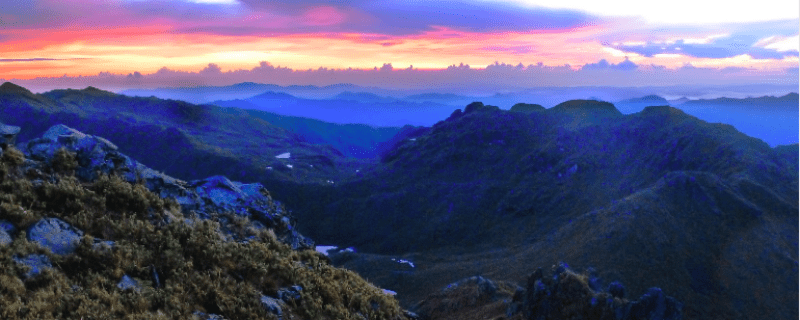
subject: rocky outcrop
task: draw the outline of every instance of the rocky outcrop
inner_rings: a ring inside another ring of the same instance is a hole
[[[7,125],[3,124],[0,124],[0,145],[4,147],[8,145],[13,145],[15,140],[21,129],[20,127]]]
[[[5,220],[0,220],[0,247],[6,246],[10,244],[11,244],[12,240],[11,235],[14,231],[15,229],[14,225],[9,222]]]
[[[15,263],[28,269],[22,275],[22,279],[27,279],[32,278],[38,275],[43,271],[48,268],[52,268],[52,264],[50,260],[46,255],[38,254],[32,254],[22,257],[12,257]]]
[[[564,263],[554,268],[553,276],[549,277],[545,276],[541,268],[531,275],[528,279],[526,288],[515,293],[513,301],[508,310],[508,317],[521,313],[525,319],[597,319],[620,320],[646,319],[651,320],[678,320],[682,318],[682,312],[683,304],[675,299],[664,294],[660,288],[655,287],[651,288],[637,300],[633,301],[624,298],[624,286],[618,282],[612,282],[607,292],[597,289],[597,282],[590,275],[573,273]]]
[[[313,241],[297,232],[293,227],[291,215],[276,201],[272,200],[267,190],[259,183],[248,184],[232,181],[222,176],[214,176],[204,179],[189,181],[183,181],[153,170],[121,153],[116,145],[106,139],[86,134],[63,125],[56,125],[47,130],[42,137],[16,145],[31,161],[27,161],[24,170],[31,171],[42,170],[43,165],[51,163],[60,148],[76,154],[77,166],[74,173],[81,181],[93,181],[101,175],[118,174],[130,183],[143,183],[148,189],[164,198],[174,198],[181,207],[186,216],[196,215],[201,218],[225,222],[224,214],[232,214],[259,222],[252,227],[259,228],[271,228],[282,242],[292,245],[293,249],[313,248]],[[230,234],[233,240],[246,240],[236,238]]]
[[[514,292],[523,289],[509,283],[492,281],[481,276],[473,276],[450,284],[437,292],[430,295],[416,306],[420,319],[457,319],[461,320],[476,319],[493,319],[504,314],[510,301],[513,296]]]
[[[55,254],[64,255],[74,252],[80,243],[83,232],[75,228],[64,221],[56,218],[47,218],[39,221],[29,228],[27,235],[29,241],[35,242],[48,249]]]

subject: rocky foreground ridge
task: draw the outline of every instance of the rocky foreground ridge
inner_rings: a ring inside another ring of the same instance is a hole
[[[99,319],[122,318],[172,319],[179,318],[214,319],[408,319],[393,298],[352,272],[330,266],[324,257],[313,251],[314,243],[294,230],[291,215],[258,183],[244,184],[219,176],[185,182],[152,170],[119,152],[114,144],[100,137],[91,136],[62,125],[53,126],[40,138],[13,145],[19,127],[0,125],[2,153],[0,164],[0,290],[0,319]]]

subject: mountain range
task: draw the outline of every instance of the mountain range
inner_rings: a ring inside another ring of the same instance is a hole
[[[662,96],[677,97],[687,97],[694,100],[716,98],[720,96],[738,98],[774,95],[797,90],[797,86],[772,84],[737,86],[682,86],[611,87],[605,86],[509,88],[505,87],[490,87],[470,88],[461,86],[432,89],[428,87],[403,89],[391,89],[362,86],[344,83],[323,86],[305,85],[290,85],[286,86],[249,82],[223,86],[171,87],[148,89],[129,89],[118,92],[129,96],[152,97],[179,100],[200,104],[229,100],[246,99],[269,91],[286,93],[299,98],[321,100],[334,99],[339,93],[352,96],[362,95],[421,103],[428,102],[460,107],[475,101],[480,101],[506,109],[513,104],[521,102],[534,102],[549,108],[567,100],[582,99],[602,100],[611,102],[657,94]]]
[[[570,100],[547,109],[529,103],[507,110],[477,102],[444,114],[430,127],[395,128],[395,136],[366,129],[362,132],[375,136],[375,158],[350,158],[333,146],[314,143],[253,113],[259,100],[309,101],[276,93],[234,102],[252,107],[196,105],[178,101],[127,97],[91,88],[80,90],[58,90],[37,95],[9,83],[0,86],[1,122],[16,124],[33,137],[56,123],[64,123],[88,133],[110,138],[122,150],[149,166],[186,180],[221,174],[242,182],[260,182],[295,213],[298,230],[320,243],[358,249],[348,260],[337,262],[398,293],[397,299],[408,307],[449,282],[476,275],[520,283],[538,266],[556,265],[562,261],[577,269],[597,268],[599,278],[624,281],[632,296],[639,296],[655,285],[683,303],[686,318],[794,318],[797,314],[798,150],[797,144],[775,147],[738,131],[734,126],[708,122],[670,106],[649,106],[634,114],[624,114],[611,103],[593,100]],[[412,260],[416,267],[373,268],[373,261]],[[346,113],[369,112],[359,101],[350,100]],[[328,124],[318,123],[311,132],[321,133]],[[282,124],[299,128],[300,118]],[[326,108],[322,101],[311,107]]]
[[[364,124],[377,127],[400,127],[406,125],[429,126],[448,115],[452,107],[436,103],[428,103],[410,102],[381,97],[375,95],[363,93],[342,93],[331,99],[308,99],[300,98],[281,92],[275,92],[271,91],[242,100],[216,101],[212,103],[217,106],[266,111],[287,116],[310,118],[338,124]]]
[[[383,157],[381,164],[361,179],[337,186],[334,192],[313,195],[322,201],[293,204],[299,219],[308,222],[300,228],[322,243],[334,243],[380,254],[399,255],[420,265],[449,264],[451,268],[417,269],[414,274],[390,275],[369,270],[369,264],[350,266],[382,284],[406,283],[412,289],[477,274],[518,282],[531,265],[555,265],[565,256],[570,266],[612,271],[601,272],[603,278],[623,280],[635,295],[643,294],[649,286],[660,286],[685,303],[686,318],[730,319],[755,317],[790,318],[796,313],[798,180],[797,145],[774,149],[762,141],[744,135],[729,125],[707,123],[669,106],[649,107],[639,113],[624,116],[610,104],[596,101],[570,101],[553,108],[535,112],[510,112],[475,104],[432,127],[426,134],[406,140]],[[466,258],[448,257],[454,252]]]
[[[656,95],[652,95],[619,101],[615,104],[622,113],[627,114],[638,112],[649,106],[671,105],[689,114],[707,122],[733,125],[738,131],[763,140],[772,146],[798,143],[798,94],[793,92],[782,96],[767,96],[736,99],[732,98],[701,99],[691,100],[686,98],[670,101]]]

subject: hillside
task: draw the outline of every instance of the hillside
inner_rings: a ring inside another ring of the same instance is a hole
[[[401,276],[391,269],[382,274],[354,261],[348,266],[381,283],[407,284],[408,291],[391,287],[401,293],[416,295],[424,285],[442,285],[470,275],[481,274],[503,280],[520,281],[530,270],[525,266],[558,264],[559,259],[579,268],[595,266],[606,271],[603,277],[631,283],[632,294],[643,295],[648,286],[661,286],[685,304],[687,318],[729,319],[765,315],[780,319],[796,313],[796,284],[798,191],[797,166],[790,153],[769,147],[766,143],[742,134],[729,125],[707,123],[672,107],[650,107],[633,115],[622,115],[610,104],[593,101],[571,101],[557,108],[527,113],[505,111],[476,104],[433,126],[429,132],[401,143],[383,157],[382,163],[359,180],[337,186],[334,192],[314,195],[324,203],[293,203],[299,218],[310,222],[301,228],[322,243],[356,247],[361,251],[412,260],[421,267]],[[717,303],[713,301],[751,301],[747,303]]]
[[[0,163],[0,254],[0,316],[4,319],[109,319],[113,318],[190,319],[408,319],[395,299],[352,272],[330,266],[328,259],[312,250],[314,244],[296,232],[290,222],[294,218],[258,184],[241,184],[220,176],[186,182],[155,172],[120,153],[112,142],[60,125],[49,128],[41,138],[20,142],[22,153],[11,145],[21,128],[2,125],[5,136]]]
[[[329,145],[346,157],[363,159],[374,158],[378,157],[380,145],[390,140],[401,131],[401,127],[375,127],[363,124],[337,124],[309,118],[280,115],[280,114],[258,110],[254,104],[244,109],[244,113],[251,118],[261,119],[271,124],[292,132],[300,136],[309,143]],[[250,103],[241,102],[236,109],[241,108]],[[221,107],[228,104],[220,103]]]
[[[346,157],[335,148],[310,142],[303,136],[250,115],[247,111],[206,105],[195,105],[180,101],[129,97],[91,88],[80,90],[57,90],[35,95],[20,87],[16,90],[0,90],[1,121],[18,124],[23,128],[19,138],[24,141],[40,135],[49,127],[61,123],[87,133],[106,137],[116,142],[124,152],[152,167],[183,179],[195,179],[216,174],[223,174],[237,180],[261,181],[270,187],[289,182],[307,182],[324,183],[329,180],[337,181],[353,174],[349,167],[362,167],[365,162]],[[290,158],[276,157],[289,152]],[[10,88],[18,86],[8,83],[3,85]],[[152,150],[162,150],[154,155]],[[339,165],[349,170],[339,170]],[[22,89],[27,94],[19,94]]]

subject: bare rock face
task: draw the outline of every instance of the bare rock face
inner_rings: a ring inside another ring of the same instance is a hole
[[[248,184],[232,181],[223,176],[214,176],[204,179],[189,181],[183,181],[153,170],[121,153],[116,145],[106,139],[86,134],[63,125],[55,125],[44,133],[42,137],[18,144],[18,148],[32,161],[26,162],[26,170],[38,170],[42,163],[47,163],[55,157],[57,151],[62,148],[75,154],[77,165],[75,176],[84,181],[93,181],[101,175],[118,174],[131,183],[143,183],[148,189],[164,198],[174,198],[181,207],[186,216],[196,215],[200,218],[218,220],[221,224],[224,232],[226,219],[222,214],[230,214],[250,218],[255,228],[272,228],[280,240],[296,249],[313,248],[314,244],[312,240],[298,233],[292,225],[292,217],[279,203],[271,198],[267,190],[259,183]],[[229,234],[225,236],[242,242],[247,239],[235,239],[234,235]],[[18,127],[12,127],[18,129],[6,131],[19,133]]]

